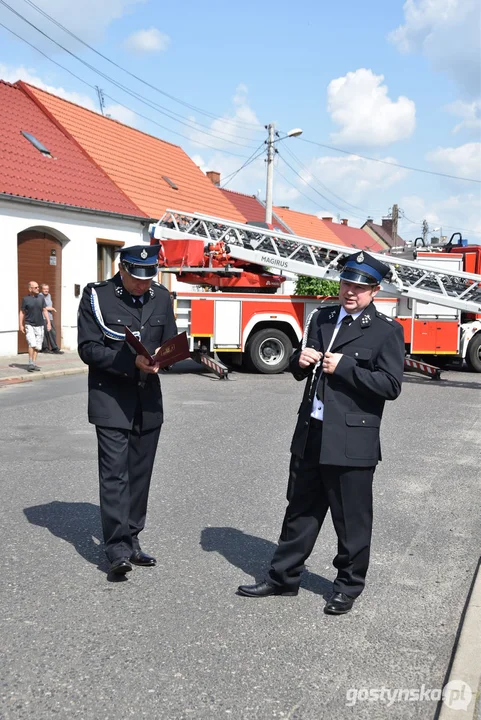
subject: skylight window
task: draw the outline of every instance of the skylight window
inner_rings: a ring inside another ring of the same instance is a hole
[[[178,186],[168,177],[166,176],[162,176],[162,177],[164,180],[172,189],[177,190],[178,190]]]
[[[31,134],[25,131],[21,131],[21,134],[40,152],[47,157],[52,158],[50,151],[36,138]]]

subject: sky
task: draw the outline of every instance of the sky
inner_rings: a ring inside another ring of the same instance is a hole
[[[267,124],[274,123],[278,133],[274,171],[274,203],[321,216],[349,219],[349,224],[359,228],[368,217],[380,223],[397,203],[400,214],[399,234],[406,240],[419,237],[425,219],[433,236],[460,231],[471,242],[481,242],[481,12],[479,0],[350,0],[334,3],[323,0],[273,1],[179,0],[175,4],[156,0],[84,0],[75,4],[68,0],[0,0],[0,79],[12,82],[22,79],[96,111],[101,111],[96,86],[103,92],[105,114],[182,147],[203,171],[217,170],[225,187],[265,199]],[[301,137],[285,137],[292,128],[302,128]]]

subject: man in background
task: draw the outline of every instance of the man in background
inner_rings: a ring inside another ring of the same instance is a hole
[[[22,297],[21,308],[19,314],[19,328],[22,333],[26,335],[26,339],[28,344],[28,372],[41,371],[40,367],[36,365],[37,353],[42,347],[44,336],[44,325],[48,331],[51,329],[50,320],[46,307],[45,296],[39,293],[39,287],[38,283],[34,281],[30,281],[28,285],[29,295]]]
[[[57,354],[64,354],[59,348],[56,339],[56,332],[53,319],[53,313],[57,312],[53,305],[52,299],[49,290],[49,285],[44,283],[40,285],[41,294],[45,297],[46,307],[50,322],[50,330],[48,330],[46,324],[44,330],[44,337],[41,352],[51,352]]]

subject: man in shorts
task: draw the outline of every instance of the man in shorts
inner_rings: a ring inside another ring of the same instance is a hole
[[[42,368],[36,365],[37,354],[42,348],[44,336],[44,324],[49,332],[51,326],[44,295],[39,293],[39,287],[38,283],[34,281],[30,281],[28,285],[29,294],[23,297],[19,317],[19,324],[20,332],[26,335],[28,346],[28,372],[38,371]]]

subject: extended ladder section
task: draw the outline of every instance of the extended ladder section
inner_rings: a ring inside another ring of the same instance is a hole
[[[272,269],[285,271],[300,275],[337,280],[342,269],[338,261],[353,253],[355,249],[221,219],[206,215],[185,213],[169,209],[153,228],[153,237],[161,241],[171,239],[203,239],[207,250],[208,245],[223,242],[228,253],[233,258]],[[382,290],[395,296],[403,296],[425,302],[429,302],[464,311],[481,313],[481,275],[430,267],[419,262],[371,252],[373,257],[390,266],[390,273],[382,284]]]

